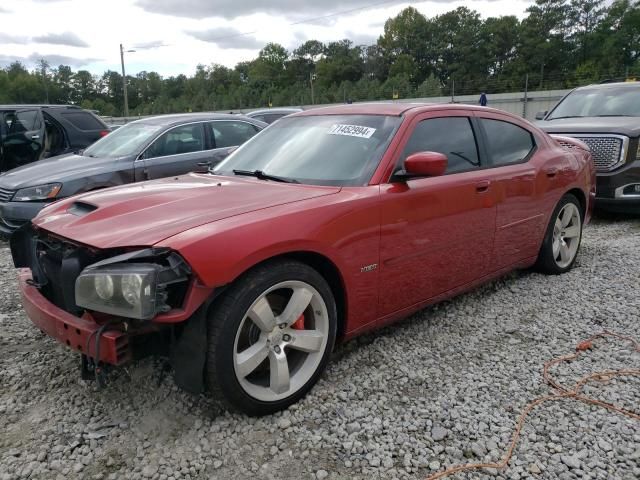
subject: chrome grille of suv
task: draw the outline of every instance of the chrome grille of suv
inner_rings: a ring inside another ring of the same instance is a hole
[[[11,200],[15,193],[13,190],[3,189],[5,188],[0,188],[0,202],[7,202]]]
[[[621,165],[624,161],[628,144],[628,138],[620,135],[608,135],[604,134],[582,135],[563,133],[559,135],[576,138],[587,144],[591,151],[597,171],[606,172],[614,169]],[[572,148],[566,142],[558,141],[564,148]]]

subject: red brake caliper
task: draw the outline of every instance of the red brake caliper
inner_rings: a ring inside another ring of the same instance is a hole
[[[305,328],[305,324],[304,326],[305,319],[304,314],[301,314],[300,316],[291,326],[292,329],[300,330],[304,330]]]

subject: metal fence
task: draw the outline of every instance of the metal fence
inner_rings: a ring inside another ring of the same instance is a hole
[[[533,120],[537,112],[551,109],[569,90],[552,90],[548,91],[520,92],[493,94],[487,94],[488,106],[506,111],[523,117],[529,120]],[[374,101],[369,103],[386,103],[390,102],[401,103],[432,103],[441,104],[446,103],[479,104],[479,95],[453,96],[445,96]],[[108,125],[120,125],[146,117],[143,116],[136,116],[132,117],[102,117]],[[302,105],[303,110],[339,104],[316,104],[314,105]],[[240,109],[232,111],[236,113],[247,113],[255,109]],[[217,113],[229,113],[229,110],[214,112]]]

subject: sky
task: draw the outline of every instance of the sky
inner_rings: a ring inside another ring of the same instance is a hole
[[[326,42],[349,38],[356,44],[373,44],[383,31],[385,20],[396,15],[410,4],[429,18],[464,5],[475,10],[485,17],[508,15],[524,16],[530,0],[405,1],[361,0],[14,0],[0,0],[0,68],[18,59],[30,68],[43,57],[52,67],[63,64],[101,74],[108,69],[120,71],[120,42],[129,52],[125,53],[126,74],[133,75],[144,70],[157,72],[165,76],[194,73],[197,65],[216,63],[231,67],[239,62],[254,59],[267,42],[278,42],[291,51],[309,38]]]

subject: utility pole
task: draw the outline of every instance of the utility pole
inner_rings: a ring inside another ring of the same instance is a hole
[[[528,92],[528,72],[525,76],[524,100],[523,107],[523,112],[522,117],[526,119],[527,112]]]
[[[42,58],[39,63],[41,68],[41,73],[43,78],[43,82],[45,89],[46,104],[49,104],[49,94],[47,78],[47,70],[49,66],[48,62],[43,58]]]
[[[451,97],[451,103],[455,103],[455,80],[456,79],[452,78],[452,82]]]
[[[128,102],[127,87],[127,83],[125,70],[124,59],[124,51],[123,46],[124,45],[120,44],[120,54],[121,58],[122,76],[123,83],[124,105],[124,116],[127,117],[129,116]]]
[[[314,81],[316,78],[316,74],[312,72],[310,72],[310,78],[311,98],[311,102],[313,106],[315,104],[314,89]]]

